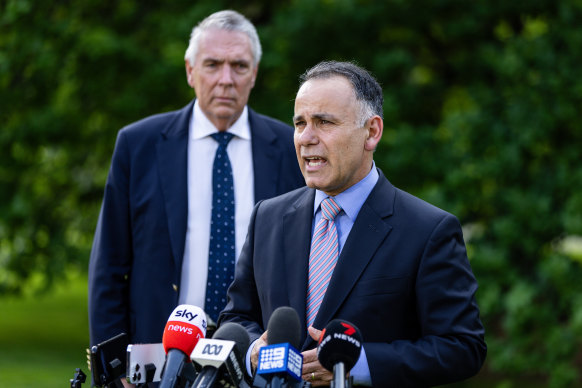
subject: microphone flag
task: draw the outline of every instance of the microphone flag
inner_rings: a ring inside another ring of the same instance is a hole
[[[261,348],[259,352],[259,361],[256,374],[266,374],[283,373],[289,375],[298,381],[301,381],[301,372],[303,357],[300,352],[288,343],[284,343],[280,344],[269,345]]]

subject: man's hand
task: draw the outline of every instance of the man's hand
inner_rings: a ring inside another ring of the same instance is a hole
[[[314,386],[329,386],[331,381],[333,380],[333,374],[324,368],[319,362],[317,356],[317,349],[314,349],[302,352],[303,358],[303,363],[302,376],[303,380],[310,382]],[[310,335],[315,341],[319,341],[321,331],[309,326],[308,331]]]
[[[267,331],[265,331],[259,338],[255,343],[253,348],[251,352],[251,356],[250,358],[251,362],[251,366],[253,374],[256,370],[258,366],[259,349],[265,346],[268,345],[267,340]]]
[[[121,378],[121,382],[124,388],[134,388],[137,387],[133,384],[129,383],[126,379],[127,378]]]

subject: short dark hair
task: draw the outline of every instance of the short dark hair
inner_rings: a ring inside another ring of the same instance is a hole
[[[372,116],[377,115],[383,118],[383,96],[382,89],[378,82],[368,71],[352,62],[326,61],[322,61],[308,70],[300,76],[300,87],[306,82],[313,79],[329,78],[339,76],[346,78],[352,86],[357,100],[362,104],[362,110],[360,116],[363,123]]]

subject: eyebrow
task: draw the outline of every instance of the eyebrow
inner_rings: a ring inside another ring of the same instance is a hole
[[[316,113],[310,116],[310,117],[314,119],[336,121],[337,119],[334,115],[326,113]],[[304,119],[303,115],[295,115],[297,116],[293,116],[293,122]]]
[[[231,64],[249,64],[253,61],[250,61],[246,59],[237,59],[227,60],[223,58],[207,57],[202,59],[203,64],[204,63],[208,62],[223,63],[227,62]]]

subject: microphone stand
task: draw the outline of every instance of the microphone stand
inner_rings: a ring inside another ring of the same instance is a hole
[[[331,386],[331,388],[345,388],[345,367],[343,362],[339,362],[334,365],[333,370],[333,378]]]
[[[280,388],[287,387],[288,385],[283,377],[279,376],[273,376],[269,385],[268,386],[268,387],[273,388]]]
[[[240,388],[272,388],[276,387],[287,388],[311,388],[312,386],[311,382],[305,381],[304,380],[298,381],[294,380],[290,381],[286,381],[283,377],[279,376],[273,376],[273,379],[269,380],[265,378],[260,375],[256,375],[251,385],[241,382]]]
[[[217,379],[219,370],[218,368],[211,366],[207,365],[203,367],[201,371],[196,378],[194,382],[193,387],[200,388],[209,388],[213,386]]]
[[[345,366],[343,362],[339,362],[334,365],[333,372],[333,379],[331,383],[330,388],[352,388],[353,380],[353,376],[349,376],[346,380]]]
[[[83,382],[84,383],[85,383],[87,375],[79,368],[76,368],[76,371],[73,379],[70,379],[70,388],[81,388]]]

